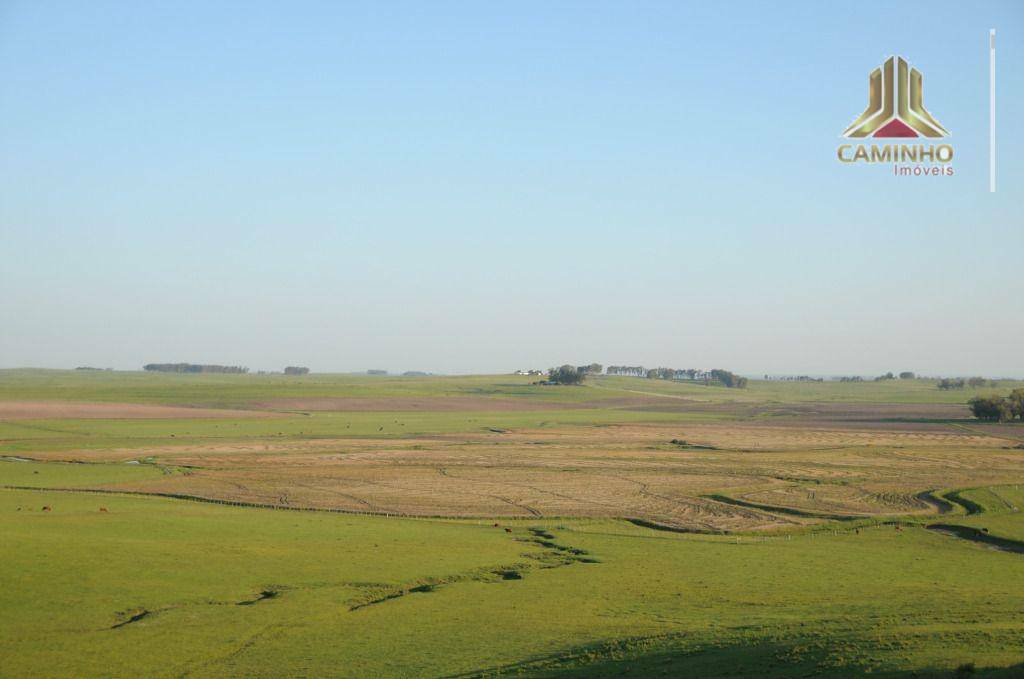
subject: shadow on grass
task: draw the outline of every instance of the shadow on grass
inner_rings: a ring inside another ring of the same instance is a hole
[[[564,654],[457,676],[464,677],[516,676],[564,678],[587,677],[654,676],[712,678],[741,676],[763,678],[808,677],[852,677],[869,673],[875,677],[983,677],[997,679],[1024,676],[1024,663],[1004,668],[985,668],[966,661],[958,668],[919,668],[912,670],[888,670],[872,660],[863,648],[850,644],[826,645],[820,640],[763,641],[730,645],[686,646],[685,636],[672,636],[615,641],[578,648]]]

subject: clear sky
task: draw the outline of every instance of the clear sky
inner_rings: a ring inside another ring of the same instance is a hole
[[[487,2],[65,2],[1,0],[0,16],[0,366],[137,368],[148,361],[239,363],[259,370],[306,364],[315,371],[367,369],[491,372],[572,362],[728,368],[743,373],[864,373],[911,370],[932,374],[1024,375],[1024,2],[711,3]],[[900,54],[924,74],[924,105],[952,134],[955,176],[897,178],[889,166],[846,166],[835,159],[841,132],[867,104],[868,74],[890,54]],[[988,29],[998,29],[999,192],[988,194]]]

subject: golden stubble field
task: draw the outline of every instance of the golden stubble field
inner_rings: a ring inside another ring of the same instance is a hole
[[[254,503],[392,514],[463,517],[626,517],[686,530],[711,531],[761,530],[817,522],[827,518],[939,513],[941,509],[923,493],[932,490],[1024,482],[1024,446],[1021,428],[982,425],[948,416],[963,413],[953,405],[831,404],[762,407],[694,404],[696,408],[730,420],[548,426],[395,437],[272,438],[154,446],[144,450],[116,448],[37,453],[34,458],[114,463],[144,456],[170,472],[160,478],[118,485],[117,489],[186,495]],[[630,409],[684,411],[686,402],[651,397],[627,404]],[[476,403],[466,396],[436,412],[480,412],[494,399]],[[396,403],[407,410],[432,407],[429,398],[416,403]],[[389,407],[386,399],[357,404],[361,409]],[[517,409],[540,409],[544,406],[516,405]]]

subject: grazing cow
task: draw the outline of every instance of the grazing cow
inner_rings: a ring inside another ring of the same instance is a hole
[[[512,529],[506,527],[505,529],[504,529],[506,533],[512,533]]]
[[[106,507],[100,507],[99,510],[102,513],[107,513],[108,511]]]
[[[42,511],[48,512],[51,511],[51,507],[47,505],[42,507]]]
[[[494,523],[493,526],[495,527],[499,527],[499,523]]]

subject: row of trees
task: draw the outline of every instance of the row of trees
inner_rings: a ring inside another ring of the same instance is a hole
[[[892,380],[897,379],[897,375],[890,371],[872,379],[876,382]],[[862,382],[866,380],[861,376],[844,376],[839,378],[839,382]],[[907,380],[916,379],[915,373],[910,371],[906,371],[898,373],[898,379]]]
[[[961,390],[967,387],[974,389],[986,387],[995,388],[999,382],[981,377],[972,377],[965,380],[964,378],[941,378],[937,384],[937,388],[941,390]]]
[[[979,419],[993,421],[1009,421],[1016,418],[1024,421],[1024,388],[1019,388],[1014,390],[1006,397],[996,395],[975,397],[969,400],[968,404],[975,417]]]
[[[808,382],[824,382],[824,378],[820,377],[815,378],[807,375],[802,375],[780,376],[773,377],[765,373],[764,378],[765,381],[785,381]]]
[[[219,373],[242,374],[250,372],[247,367],[239,366],[229,366],[210,364],[170,363],[151,363],[142,367],[146,371],[178,373]]]
[[[718,369],[707,371],[695,369],[679,369],[664,367],[649,369],[639,366],[609,366],[605,374],[640,377],[645,377],[649,379],[700,381],[707,385],[716,384],[732,388],[746,388],[748,379],[726,370]],[[592,364],[598,367],[596,374],[601,373],[599,364]]]
[[[702,381],[707,385],[715,384],[731,388],[746,388],[748,379],[723,369],[704,371],[693,369],[683,369],[665,368],[645,369],[641,366],[608,366],[607,375],[623,375],[643,377],[651,379]],[[547,382],[553,384],[579,384],[589,375],[600,375],[603,367],[597,363],[584,366],[572,366],[567,364],[556,368],[549,368]]]
[[[307,375],[310,371],[308,367],[294,366],[287,366],[284,370],[284,375],[291,375],[298,376]]]

